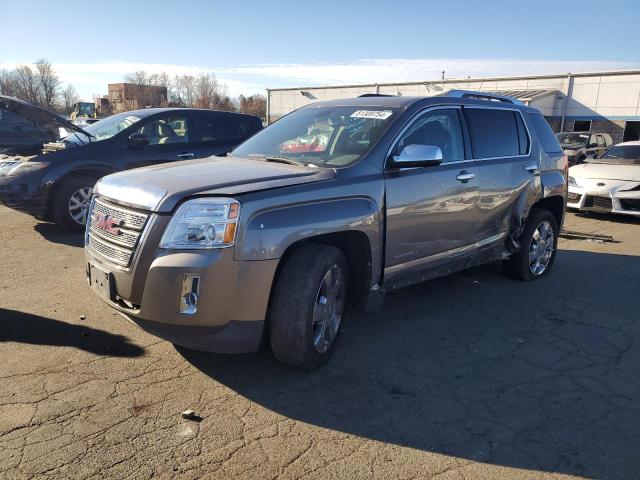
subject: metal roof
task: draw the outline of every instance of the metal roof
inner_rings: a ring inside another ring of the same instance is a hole
[[[555,89],[533,89],[529,90],[502,90],[488,91],[484,93],[488,93],[515,98],[525,103],[529,103],[530,102],[550,95],[560,93]]]

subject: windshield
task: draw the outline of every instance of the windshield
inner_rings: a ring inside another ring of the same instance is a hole
[[[286,159],[305,164],[313,164],[318,166],[345,167],[357,162],[378,140],[398,113],[397,108],[342,106],[310,107],[298,110],[284,117],[255,135],[231,152],[233,156],[259,156],[267,158]]]
[[[141,117],[125,112],[126,113],[116,114],[91,124],[87,126],[84,130],[92,135],[91,141],[101,141],[111,138],[121,131],[136,123],[141,120]],[[78,143],[80,141],[86,144],[89,140],[85,134],[79,133],[73,133],[62,140],[65,142]]]
[[[640,165],[640,145],[619,145],[613,147],[606,152],[601,157],[593,159],[587,159],[586,161],[590,163],[616,164],[623,165]]]
[[[561,144],[561,146],[572,144],[585,144],[589,141],[590,134],[586,133],[560,133],[556,135],[559,143]]]

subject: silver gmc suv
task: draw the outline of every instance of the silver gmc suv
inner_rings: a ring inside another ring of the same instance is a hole
[[[244,142],[227,156],[180,162],[117,173],[100,179],[95,188],[85,235],[87,276],[92,289],[112,307],[150,333],[191,349],[225,353],[256,351],[264,337],[281,363],[312,370],[330,358],[347,308],[380,309],[385,292],[481,264],[501,261],[516,280],[532,280],[545,276],[552,267],[566,203],[567,163],[559,144],[540,112],[511,98],[476,92],[452,91],[442,96],[421,98],[369,95],[360,98],[314,103],[289,114]]]

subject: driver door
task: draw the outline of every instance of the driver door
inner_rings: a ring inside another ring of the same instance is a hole
[[[427,145],[440,147],[443,161],[438,165],[413,168],[387,169],[385,173],[386,192],[387,226],[385,257],[385,284],[392,289],[429,278],[427,271],[432,270],[435,276],[443,269],[462,269],[470,259],[477,217],[478,189],[474,162],[463,134],[463,122],[459,107],[434,107],[414,118],[403,130],[391,150],[391,155],[398,155],[407,145]]]
[[[191,115],[185,112],[169,112],[148,119],[136,130],[131,135],[144,135],[148,140],[147,145],[134,146],[129,143],[125,147],[125,168],[129,169],[158,164],[190,159],[195,157],[193,150],[193,144],[190,140],[192,125]]]

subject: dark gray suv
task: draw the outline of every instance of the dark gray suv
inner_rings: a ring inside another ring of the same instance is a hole
[[[544,277],[552,267],[566,203],[567,160],[541,113],[510,98],[456,90],[443,96],[424,98],[372,96],[311,104],[284,117],[243,143],[226,157],[188,161],[112,174],[100,180],[94,191],[86,234],[87,277],[94,291],[111,306],[149,332],[185,347],[214,352],[244,352],[256,350],[262,338],[267,338],[275,355],[282,363],[305,369],[315,368],[330,358],[348,305],[371,311],[381,307],[384,292],[482,264],[501,260],[512,277],[525,281]]]

